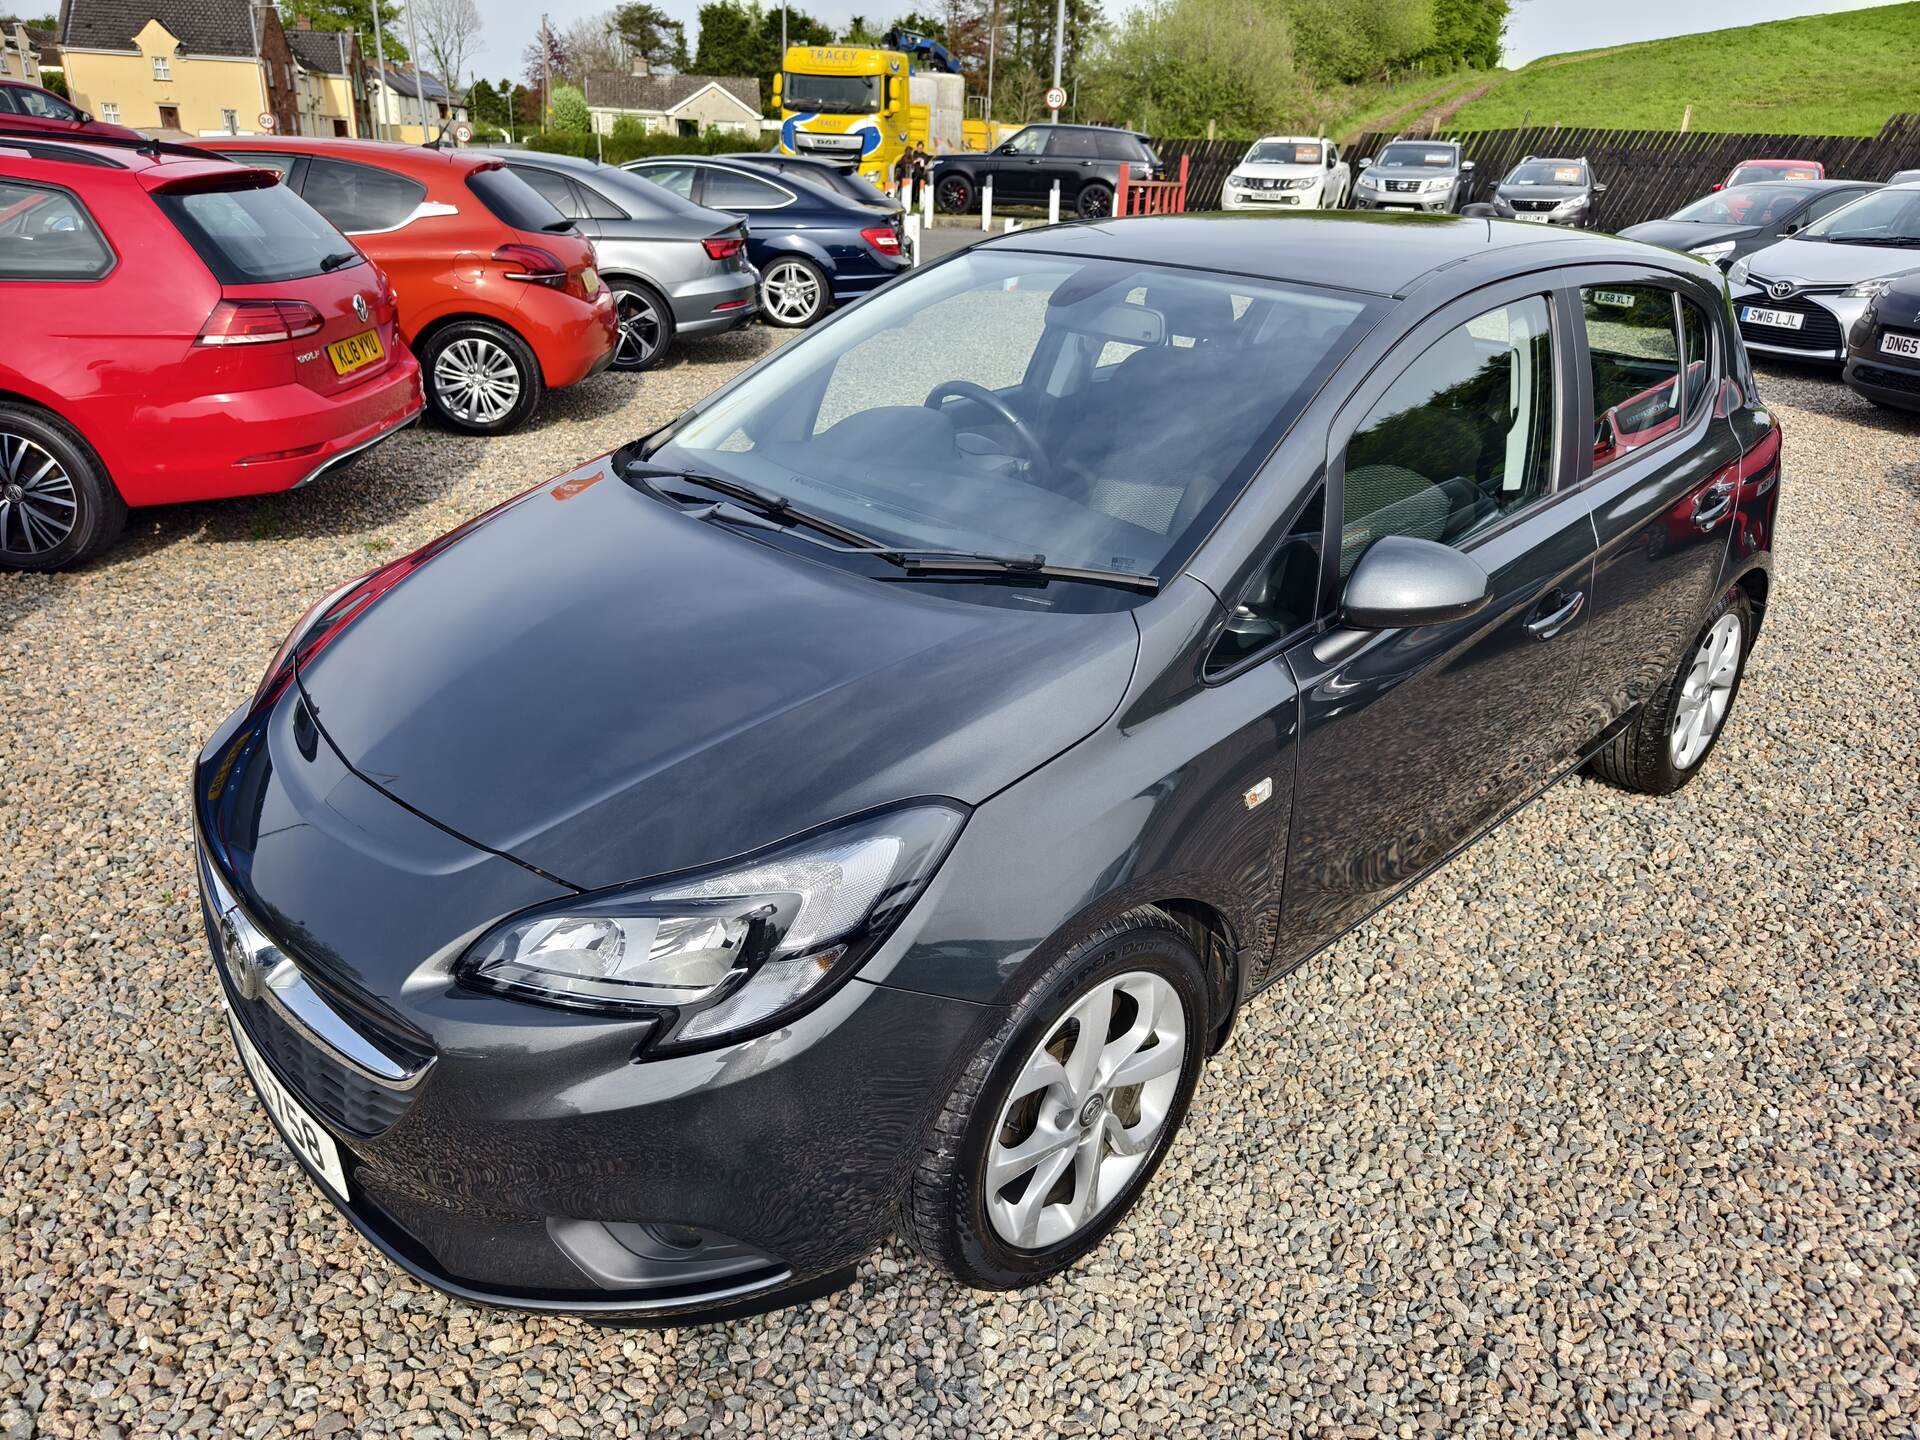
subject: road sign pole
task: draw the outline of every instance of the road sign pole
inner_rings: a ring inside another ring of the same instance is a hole
[[[1056,21],[1054,40],[1053,71],[1052,85],[1047,95],[1050,122],[1057,122],[1060,110],[1066,100],[1061,86],[1065,12],[1065,0],[1057,0]]]

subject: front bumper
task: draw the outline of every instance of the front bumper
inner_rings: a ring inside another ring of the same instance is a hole
[[[330,1189],[296,1143],[288,1142],[325,1193],[380,1250],[422,1281],[478,1303],[663,1322],[771,1308],[832,1287],[889,1232],[932,1111],[996,1009],[852,980],[780,1030],[727,1048],[635,1062],[650,1022],[526,1004],[457,986],[451,968],[475,936],[503,916],[568,891],[509,860],[465,846],[352,773],[302,715],[303,695],[293,686],[258,713],[234,715],[201,753],[193,801],[203,857],[203,915],[227,1007],[271,1072],[337,1147],[347,1193]],[[305,1026],[237,980],[217,913],[229,897],[277,946],[333,1019]],[[405,1084],[368,1080],[321,1033],[342,1023],[404,1071]],[[918,917],[912,914],[873,963],[909,945]]]
[[[1847,358],[1846,336],[1871,302],[1837,293],[1812,294],[1804,292],[1776,301],[1761,287],[1745,285],[1736,288],[1732,296],[1734,312],[1745,346],[1751,352],[1799,360],[1839,363]],[[1753,322],[1745,318],[1748,307],[1786,311],[1802,316],[1802,325],[1797,329]]]
[[[1323,206],[1324,186],[1318,185],[1305,190],[1241,189],[1230,184],[1222,189],[1222,208],[1229,211],[1290,209],[1318,209]]]
[[[1493,205],[1498,218],[1517,220],[1526,223],[1578,228],[1586,224],[1590,211],[1586,206],[1563,212],[1559,210],[1541,211],[1520,211],[1502,202],[1494,201]]]
[[[1356,192],[1351,203],[1354,210],[1417,213],[1445,213],[1451,209],[1451,191],[1434,195],[1387,192]]]
[[[1855,391],[1888,406],[1920,413],[1920,361],[1889,356],[1874,350],[1855,347],[1850,350],[1843,369],[1843,381]]]

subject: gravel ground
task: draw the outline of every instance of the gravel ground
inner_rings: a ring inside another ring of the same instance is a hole
[[[213,993],[194,898],[185,782],[191,757],[311,597],[534,481],[655,425],[773,341],[753,329],[641,380],[610,376],[557,398],[525,434],[487,443],[416,431],[310,493],[136,515],[128,541],[81,574],[0,578],[0,974],[7,1022],[0,1068],[0,1435],[634,1435],[659,1433],[1073,1435],[1912,1435],[1920,1418],[1920,1001],[1915,818],[1920,802],[1913,554],[1920,550],[1920,423],[1879,415],[1828,381],[1770,374],[1789,445],[1775,602],[1739,701],[1707,774],[1673,801],[1641,800],[1578,779],[1557,789],[1259,1002],[1203,1080],[1189,1127],[1145,1201],[1091,1262],[1040,1291],[1007,1297],[955,1289],[898,1246],[875,1256],[850,1290],[798,1310],[707,1329],[644,1333],[476,1310],[407,1280],[362,1243],[295,1168],[240,1073]]]

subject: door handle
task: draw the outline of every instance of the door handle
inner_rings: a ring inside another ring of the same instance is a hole
[[[1696,499],[1692,512],[1693,523],[1703,530],[1712,528],[1730,510],[1733,500],[1734,486],[1722,480],[1710,486]]]
[[[1544,605],[1560,599],[1559,607],[1546,614],[1537,614],[1524,624],[1530,634],[1541,640],[1550,640],[1575,619],[1584,606],[1585,596],[1583,591],[1573,592],[1570,596],[1561,590],[1554,590],[1539,603]]]

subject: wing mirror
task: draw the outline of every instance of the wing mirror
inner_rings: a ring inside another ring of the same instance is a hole
[[[1802,226],[1800,222],[1792,222],[1785,226],[1780,233],[1784,236],[1792,236],[1801,230]]]
[[[1357,168],[1364,170],[1372,166],[1373,160],[1369,157],[1361,157],[1357,163]]]
[[[1606,193],[1608,187],[1606,183],[1602,182],[1596,182],[1592,187],[1592,193],[1597,195]]]
[[[1491,596],[1489,575],[1470,557],[1444,544],[1407,536],[1388,535],[1377,540],[1364,551],[1346,583],[1341,602],[1341,621],[1351,627],[1370,630],[1412,628],[1463,619],[1484,608]]]
[[[1468,172],[1472,172],[1476,167],[1476,162],[1472,160],[1466,160],[1461,163],[1460,169],[1463,173]]]

